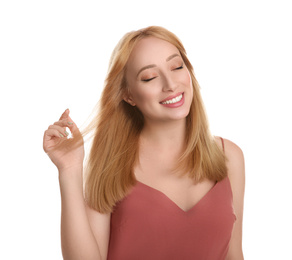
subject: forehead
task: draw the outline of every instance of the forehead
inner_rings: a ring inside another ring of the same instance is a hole
[[[141,39],[136,45],[133,50],[128,61],[128,65],[132,67],[133,66],[144,66],[150,64],[157,64],[157,63],[165,61],[169,56],[174,54],[176,53],[180,55],[180,53],[178,49],[172,44],[166,41],[153,37],[149,37],[147,38]]]

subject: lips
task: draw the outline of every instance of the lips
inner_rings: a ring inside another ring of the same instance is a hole
[[[183,92],[172,96],[170,96],[166,99],[164,101],[160,102],[161,105],[167,108],[173,108],[171,109],[181,107],[184,103],[185,101],[184,94]]]
[[[182,99],[183,95],[183,92],[179,92],[181,93],[178,93],[174,95],[172,95],[163,100],[158,103],[162,104],[170,104],[178,102]]]

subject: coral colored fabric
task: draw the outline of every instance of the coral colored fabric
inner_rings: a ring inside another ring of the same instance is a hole
[[[228,251],[233,226],[236,219],[233,208],[232,193],[229,180],[227,177],[221,181],[216,183],[214,187],[194,206],[189,210],[185,212],[180,208],[163,193],[147,185],[137,182],[130,194],[117,205],[111,217],[111,229],[108,256],[108,260],[221,260],[225,259]]]

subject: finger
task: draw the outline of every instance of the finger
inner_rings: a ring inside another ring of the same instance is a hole
[[[60,134],[65,135],[63,136],[67,136],[70,134],[65,130],[67,129],[63,127],[55,124],[54,125],[50,125],[48,129],[54,129],[60,132]]]
[[[54,123],[54,125],[57,125],[65,128],[70,126],[71,124],[72,126],[72,122],[67,118],[66,119],[60,120]]]
[[[60,120],[62,120],[66,118],[68,118],[70,112],[69,109],[66,109],[63,113],[60,118]]]
[[[70,117],[71,116],[68,116],[68,120],[67,124],[68,122],[68,127],[70,130],[72,134],[72,135],[76,137],[76,136],[81,135],[81,134],[77,126],[74,122]]]
[[[46,153],[50,152],[49,151],[52,147],[51,141],[54,141],[55,144],[60,143],[61,140],[64,139],[63,135],[59,133],[59,131],[55,129],[49,129],[45,131],[43,141],[43,148]]]
[[[47,130],[46,129],[44,136],[44,141],[48,141],[52,139],[53,137],[57,138],[61,138],[65,137],[64,134],[63,134],[59,131],[56,129],[51,128]]]

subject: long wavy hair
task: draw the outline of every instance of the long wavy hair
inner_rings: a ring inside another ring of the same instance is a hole
[[[125,73],[129,57],[136,44],[145,37],[155,37],[166,41],[172,44],[178,49],[191,76],[193,88],[193,98],[189,113],[186,119],[185,151],[178,160],[176,169],[187,174],[197,182],[207,179],[219,181],[227,176],[227,171],[224,153],[217,145],[214,138],[210,133],[207,119],[198,84],[193,71],[193,67],[186,56],[186,52],[180,40],[172,33],[164,28],[156,26],[152,26],[143,29],[127,33],[117,45],[112,54],[103,92],[101,97],[99,111],[89,127],[93,130],[93,138],[85,172],[85,184],[84,188],[86,201],[90,207],[102,213],[112,212],[115,205],[126,196],[132,187],[136,183],[133,168],[138,159],[138,144],[139,136],[144,124],[143,115],[136,106],[131,106],[123,99],[128,93],[127,83]]]

